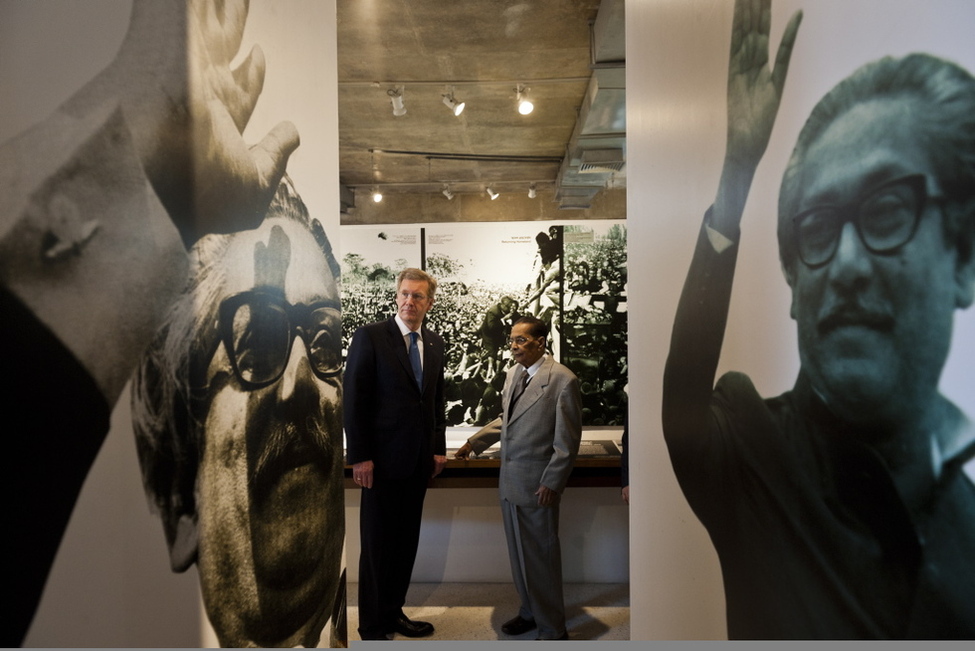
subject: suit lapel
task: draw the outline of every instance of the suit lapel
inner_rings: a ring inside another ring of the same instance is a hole
[[[423,389],[422,394],[427,389],[434,380],[435,372],[433,370],[439,368],[440,362],[440,351],[436,347],[430,332],[425,326],[421,326],[421,330],[423,343]]]
[[[519,418],[532,405],[543,395],[544,389],[548,384],[554,361],[551,356],[547,356],[534,376],[529,382],[524,392],[515,405],[510,417],[509,422],[513,422]],[[506,408],[510,402],[514,382],[517,377],[517,372],[511,379],[507,398],[505,402]]]
[[[506,415],[510,413],[510,402],[513,394],[515,379],[521,368],[516,362],[516,364],[508,368],[505,382],[502,394],[503,413]]]
[[[406,348],[403,336],[394,318],[390,318],[388,322],[387,331],[390,338],[390,345],[393,351],[394,355],[399,361],[411,384],[416,387],[416,384]]]

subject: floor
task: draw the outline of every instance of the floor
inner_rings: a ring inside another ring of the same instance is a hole
[[[514,587],[509,583],[413,583],[410,588],[404,610],[408,618],[431,622],[435,628],[434,635],[423,640],[535,640],[536,630],[518,636],[508,636],[500,632],[500,625],[517,614],[518,600]],[[564,589],[569,640],[629,640],[629,584],[565,584]],[[353,583],[348,585],[348,631],[350,646],[355,642],[362,644],[358,636],[357,584]],[[408,639],[396,634],[393,639]]]

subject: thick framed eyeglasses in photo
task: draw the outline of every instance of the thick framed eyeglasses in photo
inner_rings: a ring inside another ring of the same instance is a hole
[[[274,383],[282,376],[287,365],[296,335],[304,342],[311,369],[317,377],[324,380],[338,376],[342,369],[341,344],[341,315],[339,310],[331,304],[292,305],[276,293],[264,290],[251,290],[228,297],[220,303],[218,315],[218,331],[229,357],[232,368],[242,387],[248,390],[258,389]]]
[[[915,174],[894,179],[868,189],[851,202],[841,205],[819,205],[798,213],[792,220],[800,259],[810,268],[822,267],[831,261],[837,251],[844,226],[848,223],[853,223],[857,234],[866,249],[873,254],[890,253],[905,245],[914,237],[928,201],[942,198],[927,195],[926,177],[922,174]]]

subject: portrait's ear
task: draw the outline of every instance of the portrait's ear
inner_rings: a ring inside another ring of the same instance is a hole
[[[781,265],[782,271],[785,277],[787,283],[791,291],[790,316],[794,321],[796,319],[797,311],[796,298],[797,294],[795,290],[796,284],[796,266],[799,262],[795,262],[791,267],[785,264]]]
[[[171,568],[173,572],[184,572],[197,561],[198,543],[198,525],[196,515],[184,515],[179,516],[176,526],[175,534],[169,549],[170,554]]]
[[[966,247],[955,244],[956,266],[954,278],[955,286],[955,303],[957,309],[968,309],[975,301],[975,198],[969,200],[957,208],[961,217],[960,222],[964,225],[956,237],[960,240],[967,238],[969,246],[968,260],[959,260],[958,255],[958,250]]]
[[[965,309],[971,306],[975,298],[975,251],[973,251],[968,260],[964,262],[958,262],[956,267],[955,274],[956,307],[960,309]]]

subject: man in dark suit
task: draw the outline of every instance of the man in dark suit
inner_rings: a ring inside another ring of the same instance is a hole
[[[348,463],[352,465],[354,481],[361,487],[360,527],[361,547],[359,571],[359,636],[364,640],[386,639],[393,632],[410,637],[426,637],[435,631],[431,623],[410,620],[402,611],[418,547],[423,502],[429,478],[439,475],[446,463],[445,435],[446,417],[444,387],[444,340],[421,324],[434,299],[437,281],[420,269],[408,268],[400,273],[397,283],[397,314],[388,320],[363,326],[354,333],[347,357],[344,379],[344,425],[346,434]]]
[[[571,473],[581,440],[581,393],[578,379],[570,370],[545,353],[548,327],[542,320],[528,316],[515,321],[509,342],[515,364],[508,371],[502,395],[503,415],[474,434],[456,453],[457,458],[466,458],[473,451],[476,455],[501,440],[501,465],[499,487],[503,519],[513,579],[521,601],[518,615],[501,626],[506,635],[520,635],[538,627],[538,639],[569,639],[565,624],[560,541],[558,537],[559,507],[561,494]]]

